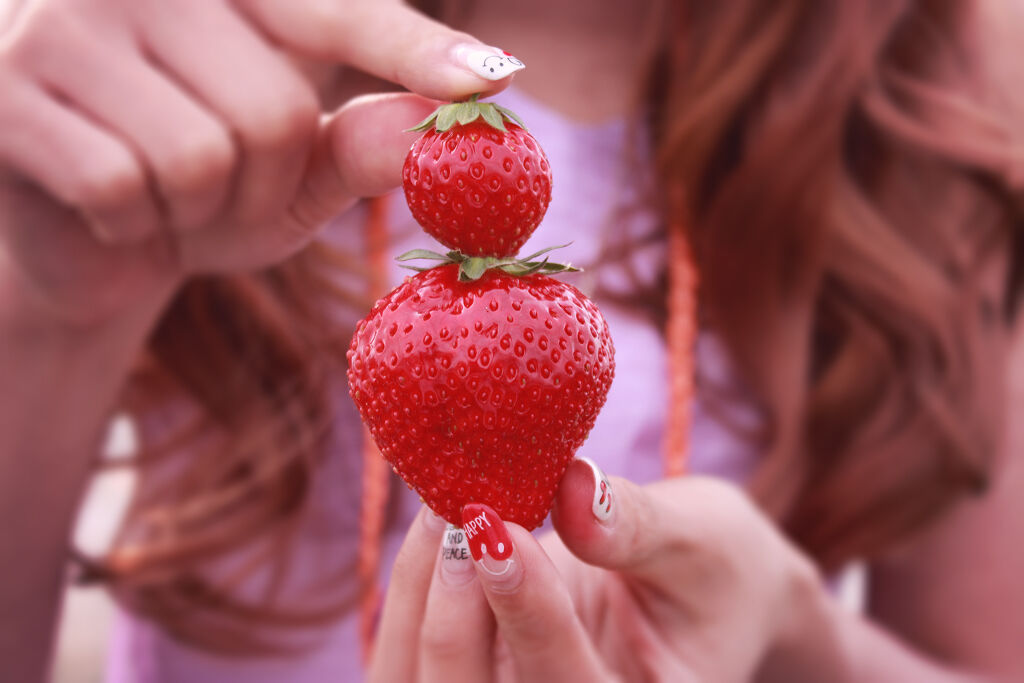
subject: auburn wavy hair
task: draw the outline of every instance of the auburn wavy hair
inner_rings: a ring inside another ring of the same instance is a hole
[[[952,0],[734,0],[662,4],[662,46],[652,64],[646,98],[666,226],[684,226],[701,272],[700,323],[723,343],[735,364],[742,391],[704,381],[702,394],[711,406],[752,401],[763,420],[746,435],[763,455],[749,488],[764,508],[827,571],[854,557],[875,557],[913,535],[965,496],[980,494],[993,474],[1000,445],[1006,342],[1020,281],[1024,211],[1021,142],[999,73],[1005,58],[977,39],[975,3]],[[125,398],[125,406],[144,427],[141,454],[131,462],[141,481],[124,527],[108,557],[84,561],[86,578],[106,581],[121,601],[191,644],[227,652],[280,647],[280,629],[325,622],[353,606],[355,558],[339,556],[319,578],[336,589],[307,602],[280,598],[290,552],[329,444],[350,331],[337,328],[338,306],[365,312],[374,288],[341,289],[331,275],[340,269],[372,279],[364,260],[320,244],[268,272],[196,279],[181,291],[156,330]]]

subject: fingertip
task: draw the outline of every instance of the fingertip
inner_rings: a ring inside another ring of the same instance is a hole
[[[321,121],[321,130],[301,185],[289,212],[301,230],[315,230],[358,198],[383,195],[401,184],[401,172],[405,157],[417,134],[405,131],[425,118],[438,103],[408,92],[358,96]]]
[[[554,500],[552,520],[556,530],[570,549],[585,549],[606,539],[614,527],[618,510],[610,481],[599,467],[591,460],[581,457],[573,460],[567,469]]]
[[[539,600],[543,601],[548,594],[558,586],[557,575],[546,554],[531,533],[518,524],[508,522],[504,524],[511,551],[506,559],[498,560],[485,551],[474,563],[479,580],[490,604],[501,621],[518,620],[517,615],[525,611],[533,611]]]
[[[537,561],[537,559],[545,557],[543,549],[533,534],[524,527],[514,522],[507,522],[506,525],[509,531],[515,549],[520,555],[524,564],[531,564]]]
[[[554,570],[549,559],[540,544],[530,531],[516,523],[503,521],[493,509],[483,504],[467,504],[462,511],[463,521],[462,528],[482,586],[491,599],[502,605],[502,609],[515,609],[521,602],[523,593],[532,594],[551,583]]]
[[[513,523],[505,523],[505,536],[514,548],[512,554],[503,562],[495,562],[486,554],[475,561],[478,579],[496,620],[497,625],[522,680],[598,680],[598,660],[577,616],[565,581],[533,535],[523,527]],[[498,540],[492,533],[488,541]]]
[[[408,150],[419,134],[407,130],[421,121],[438,106],[439,102],[409,93],[392,93],[356,97],[338,110],[330,122],[330,144],[339,174],[345,183],[346,189],[351,196],[375,196],[383,194],[401,184],[401,170]]]
[[[478,564],[478,569],[485,578],[483,583],[490,584],[491,592],[496,592],[508,594],[517,592],[525,580],[540,581],[542,585],[548,582],[545,579],[550,569],[550,562],[540,545],[532,533],[516,523],[506,523],[514,551],[512,559],[520,565],[517,571],[513,571],[507,580],[502,581],[501,577],[497,577],[487,571],[488,564],[484,562]]]
[[[522,63],[504,50],[486,45],[467,33],[455,30],[405,3],[393,2],[344,3],[315,1],[282,3],[275,0],[246,0],[240,3],[252,19],[290,51],[322,61],[336,61],[397,84],[426,97],[447,100],[464,98],[475,93],[493,94],[508,86],[507,76],[522,68]]]
[[[521,62],[508,55],[521,66],[496,72],[484,62],[506,54],[501,49],[489,47],[464,35],[464,39],[447,37],[435,48],[428,50],[422,59],[412,62],[400,78],[404,86],[417,93],[444,102],[465,99],[472,95],[477,95],[482,99],[494,96],[510,86],[516,73],[524,68]]]
[[[426,505],[423,504],[418,514],[418,519],[423,528],[431,535],[438,535],[446,529],[447,523],[443,518]]]
[[[448,87],[461,98],[475,93],[483,97],[489,97],[502,91],[510,85],[515,74],[524,69],[525,64],[510,53],[499,48],[486,45],[474,39],[456,42],[447,49],[447,58],[458,70]],[[467,81],[463,86],[459,81]]]
[[[337,110],[337,114],[351,114],[355,111],[365,111],[366,108],[385,107],[399,115],[404,111],[410,112],[409,116],[416,116],[421,113],[426,115],[444,102],[414,93],[402,92],[384,92],[364,94],[354,97]],[[419,121],[414,121],[409,127]]]
[[[402,85],[427,99],[431,99],[441,103],[464,100],[475,94],[481,99],[490,98],[506,89],[514,79],[512,75],[493,81],[482,78],[456,63],[446,61],[436,65],[427,73],[421,73],[407,77],[399,77]],[[427,67],[421,64],[415,67],[417,71],[426,71]]]
[[[512,82],[515,76],[510,76],[497,81],[487,81],[463,72],[456,67],[451,67],[446,70],[449,75],[443,88],[423,93],[440,102],[455,102],[468,99],[471,95],[477,95],[481,100],[493,97],[508,88]]]
[[[510,85],[512,75],[526,67],[523,62],[505,50],[485,44],[470,34],[456,30],[405,5],[397,5],[363,18],[366,24],[346,41],[344,60],[369,73],[401,85],[410,91],[432,99],[447,101],[463,99],[475,94],[485,97],[498,93]]]
[[[659,533],[658,512],[643,489],[627,479],[607,477],[597,464],[586,458],[576,458],[567,470],[555,499],[553,521],[556,530],[568,550],[588,564],[613,569],[623,569],[632,566],[643,559],[641,550],[649,546],[649,537]]]
[[[571,461],[559,485],[552,507],[552,522],[557,530],[573,531],[588,527],[594,520],[589,504],[592,497],[593,487],[593,478],[588,464],[577,458]]]

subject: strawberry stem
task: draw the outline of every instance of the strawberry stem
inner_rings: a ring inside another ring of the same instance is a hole
[[[441,105],[425,119],[415,126],[406,130],[406,132],[423,132],[432,128],[440,133],[448,130],[456,124],[465,125],[479,119],[483,119],[489,126],[506,133],[505,121],[514,123],[525,130],[527,129],[521,118],[509,109],[495,103],[478,101],[479,92],[470,96],[469,100],[448,103]]]
[[[487,270],[496,269],[514,276],[523,277],[536,273],[551,274],[565,272],[581,272],[580,268],[575,267],[570,264],[551,263],[546,256],[541,260],[535,259],[551,251],[570,246],[566,244],[546,248],[524,258],[505,258],[468,256],[456,250],[449,251],[445,254],[423,249],[415,249],[404,253],[396,258],[399,262],[418,260],[438,261],[436,265],[425,267],[403,265],[403,267],[420,272],[436,267],[453,264],[459,264],[459,279],[463,281],[474,281],[480,278]]]

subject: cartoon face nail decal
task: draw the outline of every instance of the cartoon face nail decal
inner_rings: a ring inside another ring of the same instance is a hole
[[[505,51],[502,55],[492,55],[485,58],[482,63],[484,68],[492,78],[498,79],[524,68],[523,63]]]
[[[490,80],[500,80],[524,68],[524,63],[508,52],[495,48],[472,46],[460,46],[456,51],[456,57],[478,76]]]
[[[590,458],[580,457],[579,460],[587,464],[590,468],[592,472],[594,484],[594,493],[592,505],[592,512],[599,521],[606,521],[611,517],[613,501],[613,495],[610,482],[605,474]]]
[[[463,527],[470,550],[474,560],[481,561],[485,555],[497,560],[506,560],[511,556],[513,547],[510,534],[504,524],[492,508],[482,504],[471,504],[465,506],[462,511],[463,521]]]

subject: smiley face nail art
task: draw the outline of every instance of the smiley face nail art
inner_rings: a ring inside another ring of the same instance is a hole
[[[455,58],[477,75],[488,80],[499,80],[525,68],[523,62],[507,52],[497,48],[475,45],[463,45],[455,48]]]
[[[511,556],[513,548],[510,534],[502,521],[495,511],[487,505],[479,504],[468,504],[462,509],[463,526],[472,557],[479,563],[486,555],[498,561],[506,560]]]

